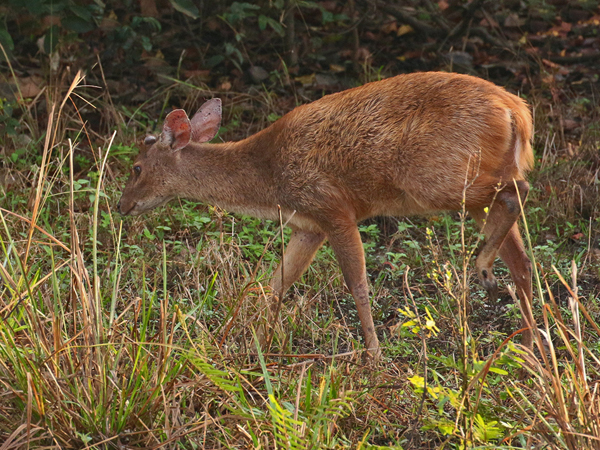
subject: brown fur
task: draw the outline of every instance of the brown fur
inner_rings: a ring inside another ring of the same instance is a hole
[[[281,270],[277,271],[271,284],[281,294],[302,274],[325,239],[329,240],[340,263],[347,285],[356,299],[367,347],[377,357],[380,351],[371,316],[363,252],[356,223],[369,217],[384,215],[401,216],[462,208],[463,193],[467,208],[482,225],[485,219],[484,209],[496,198],[485,227],[486,242],[476,263],[479,278],[491,295],[495,295],[497,285],[490,269],[498,251],[509,266],[522,302],[531,302],[530,263],[525,254],[516,223],[520,211],[518,195],[524,200],[528,189],[524,176],[533,165],[531,115],[524,101],[487,81],[464,75],[441,73],[418,73],[390,78],[324,97],[317,101],[297,108],[263,131],[237,143],[211,144],[194,142],[196,136],[214,137],[220,117],[220,102],[210,101],[190,122],[178,111],[166,119],[163,134],[136,161],[142,172],[131,176],[119,205],[123,213],[139,214],[178,196],[218,205],[231,211],[276,220],[278,204],[294,230],[285,259],[285,281],[280,279]],[[525,332],[523,342],[531,346],[531,335]],[[203,119],[212,121],[202,126]],[[501,249],[508,234],[507,244]]]

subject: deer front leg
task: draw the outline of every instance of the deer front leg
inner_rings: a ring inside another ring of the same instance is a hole
[[[381,356],[380,345],[376,333],[371,311],[370,302],[363,247],[358,229],[354,221],[348,220],[342,223],[338,221],[328,235],[329,242],[334,251],[341,268],[346,284],[355,300],[368,354],[375,361],[379,360]]]
[[[275,271],[270,284],[276,296],[283,296],[292,284],[302,276],[312,261],[316,253],[323,243],[325,239],[325,234],[306,231],[305,230],[293,228],[293,231],[281,262]]]
[[[535,324],[533,317],[530,313],[532,309],[533,296],[532,289],[532,266],[529,258],[526,253],[517,223],[515,223],[506,237],[499,251],[499,255],[508,267],[516,287],[517,294],[521,304],[522,315],[522,327],[528,329],[522,333],[522,345],[533,350],[533,334],[531,329]]]
[[[283,297],[291,285],[302,276],[312,261],[316,253],[323,243],[325,239],[325,233],[312,232],[292,227],[293,231],[281,262],[275,271],[271,280],[270,285],[272,289],[272,296],[269,300],[269,305],[267,315],[268,318],[266,326],[261,328],[258,333],[261,346],[265,348],[269,346],[274,331],[267,333],[265,328],[274,330],[273,326],[278,322],[279,311]]]

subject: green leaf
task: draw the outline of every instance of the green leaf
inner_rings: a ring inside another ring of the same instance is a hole
[[[231,57],[231,61],[235,63],[235,62],[239,62],[239,64],[243,64],[244,60],[243,56],[239,49],[236,48],[236,47],[229,43],[225,43],[225,51],[227,55]],[[233,58],[237,58],[237,61]]]
[[[58,42],[59,29],[57,25],[52,25],[47,31],[44,37],[44,52],[49,55],[54,51]]]
[[[148,52],[150,52],[152,49],[152,44],[149,37],[145,36],[142,36],[141,39],[142,47]]]
[[[330,12],[322,8],[321,10],[322,14],[322,23],[325,24],[332,22],[333,22],[333,13]]]
[[[18,6],[22,6],[26,7],[29,12],[33,15],[40,15],[45,13],[44,6],[41,0],[21,0],[20,2],[14,1],[10,2],[14,4],[19,3]]]
[[[267,18],[267,21],[270,27],[278,34],[283,37],[285,33],[283,27],[280,23],[275,20],[271,18]]]
[[[14,43],[10,35],[6,29],[1,26],[0,27],[0,43],[4,49],[4,50],[8,55],[9,59],[10,57],[10,52],[15,49],[14,48]],[[0,60],[4,60],[4,54],[0,52]]]
[[[492,367],[488,370],[490,370],[490,372],[496,373],[502,375],[508,375],[508,372],[502,369],[496,367]]]
[[[205,64],[207,68],[211,69],[216,66],[223,62],[226,58],[222,55],[214,55],[206,60]]]
[[[61,22],[62,26],[70,30],[80,34],[88,32],[94,30],[94,25],[93,21],[89,20],[85,20],[75,15],[69,15],[62,19]]]
[[[235,23],[250,17],[254,17],[255,13],[252,11],[260,10],[260,6],[249,3],[245,3],[234,2],[229,8],[229,12],[223,13],[223,19],[231,23]]]
[[[225,391],[232,392],[242,392],[242,389],[237,378],[233,377],[231,373],[227,371],[221,370],[195,356],[191,353],[189,358],[196,368],[197,368],[212,382],[217,386]]]
[[[496,440],[502,437],[503,433],[501,428],[497,426],[498,422],[496,421],[492,421],[486,422],[480,414],[476,415],[474,423],[475,427],[475,435],[477,439],[486,443],[492,440]]]
[[[160,32],[162,27],[159,21],[156,19],[152,17],[144,17],[143,16],[142,21],[151,25],[154,29],[156,31]]]
[[[57,15],[61,12],[65,10],[70,5],[71,1],[69,0],[57,0],[53,1],[43,0],[21,0],[18,6],[22,6],[26,7],[31,14],[40,16],[45,15]]]
[[[191,0],[170,0],[170,2],[175,9],[180,12],[186,15],[195,19],[199,18],[199,11],[198,9]]]
[[[259,15],[258,19],[259,29],[261,30],[265,30],[266,27],[268,22],[268,17],[264,16],[265,15]]]
[[[146,229],[145,227],[143,232],[145,237],[150,240],[154,240],[156,237],[155,235],[150,232],[147,228]]]
[[[437,426],[440,431],[443,435],[450,435],[454,432],[455,426],[453,422],[444,419],[437,423]]]
[[[12,39],[12,38],[8,32],[5,27],[0,24],[0,42],[6,51],[7,50],[14,50],[14,43]]]
[[[80,18],[88,22],[92,21],[92,14],[90,10],[84,6],[77,5],[73,5],[68,9],[74,14]]]

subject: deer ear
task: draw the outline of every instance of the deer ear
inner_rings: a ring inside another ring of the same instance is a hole
[[[196,113],[191,120],[192,134],[192,140],[195,142],[201,143],[209,141],[214,138],[218,131],[220,126],[222,115],[222,108],[221,99],[215,98],[204,103]]]
[[[182,149],[190,143],[192,129],[190,121],[184,110],[179,109],[171,112],[166,116],[163,126],[161,137],[160,136],[161,142],[167,145],[175,151]]]

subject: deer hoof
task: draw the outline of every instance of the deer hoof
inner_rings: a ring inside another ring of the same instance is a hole
[[[363,354],[363,362],[367,364],[376,364],[380,362],[382,357],[382,354],[381,349],[378,345],[377,347],[373,347],[366,349],[366,350]]]
[[[481,285],[485,288],[488,293],[489,300],[493,302],[497,301],[498,297],[498,287],[496,279],[490,271],[483,269],[480,273],[480,277],[479,275]]]

